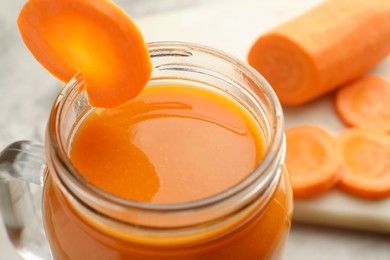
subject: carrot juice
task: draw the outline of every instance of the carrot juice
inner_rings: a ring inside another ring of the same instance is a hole
[[[264,151],[263,138],[258,126],[249,114],[235,101],[212,91],[188,86],[162,85],[148,88],[137,98],[119,107],[112,109],[97,109],[88,115],[79,128],[74,138],[70,155],[71,160],[82,177],[97,187],[109,193],[124,199],[152,203],[184,203],[203,199],[217,194],[230,188],[241,181],[251,173],[262,158]],[[53,219],[46,228],[50,230],[53,252],[56,258],[84,259],[104,256],[108,259],[124,258],[132,259],[211,259],[223,257],[223,259],[251,259],[255,256],[271,256],[276,249],[279,241],[285,239],[289,225],[288,199],[286,197],[286,186],[283,179],[271,202],[266,205],[267,211],[260,213],[255,211],[258,216],[247,221],[247,216],[242,217],[242,223],[235,223],[232,231],[228,232],[222,228],[215,237],[208,237],[207,232],[199,238],[174,248],[139,244],[125,238],[117,238],[110,236],[79,217],[68,205],[64,197],[50,184],[45,197],[51,199],[47,204],[46,219]]]
[[[274,113],[280,108],[273,108],[274,97],[259,88],[265,82],[257,80],[245,66],[236,63],[233,71],[219,76],[214,72],[207,76],[205,56],[213,56],[214,61],[232,63],[222,55],[215,55],[199,46],[173,43],[157,43],[150,49],[155,68],[150,82],[140,95],[126,103],[111,109],[94,108],[87,105],[81,77],[76,77],[63,92],[53,110],[49,123],[47,146],[48,170],[45,181],[43,199],[43,213],[45,230],[54,259],[143,259],[147,260],[216,259],[279,259],[290,229],[292,212],[292,193],[288,176],[283,166],[284,148],[283,131],[279,121],[284,119]],[[237,72],[237,68],[245,71],[247,77],[238,77],[236,81],[224,81],[227,75]],[[201,73],[191,69],[183,69],[182,65],[198,68]],[[231,84],[246,79],[246,85]],[[189,61],[200,62],[199,67]],[[176,59],[187,63],[175,63]]]
[[[157,203],[176,203],[193,201],[209,197],[229,188],[238,183],[254,170],[265,152],[259,127],[248,113],[232,100],[211,91],[201,90],[195,87],[167,85],[148,88],[140,96],[124,105],[113,109],[97,109],[85,119],[74,138],[71,153],[71,160],[82,176],[94,185],[111,194],[130,200]]]

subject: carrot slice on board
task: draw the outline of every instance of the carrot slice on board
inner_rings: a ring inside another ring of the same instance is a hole
[[[336,110],[345,123],[352,126],[358,126],[374,128],[378,128],[386,131],[390,131],[390,82],[387,80],[379,76],[367,75],[349,84],[338,90],[335,101]]]
[[[342,177],[339,184],[342,189],[350,193],[363,198],[374,199],[383,198],[390,195],[390,136],[385,132],[378,129],[360,128],[350,128],[341,133],[337,139],[340,145],[342,162],[341,167]]]
[[[294,196],[299,197],[311,197],[324,192],[336,185],[340,178],[340,172],[338,171],[340,163],[336,140],[328,132],[321,128],[309,125],[303,125],[290,128],[286,130],[287,149],[286,160],[286,165],[291,178],[292,185]]]
[[[101,107],[113,107],[125,102],[137,95],[148,82],[151,72],[151,65],[147,47],[139,30],[125,12],[109,0],[68,0],[64,1],[48,0],[29,0],[24,6],[18,18],[18,24],[20,32],[25,43],[37,60],[49,71],[60,80],[67,82],[79,71],[83,74],[88,98],[91,105]]]
[[[311,10],[271,30],[258,38],[253,44],[248,55],[248,63],[260,72],[269,82],[274,89],[283,105],[297,106],[305,103],[325,94],[368,71],[390,53],[390,1],[378,0],[327,0]]]

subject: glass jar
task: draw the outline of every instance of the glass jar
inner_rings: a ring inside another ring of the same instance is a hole
[[[282,109],[269,84],[251,67],[227,54],[214,49],[194,44],[178,42],[156,42],[148,45],[153,66],[152,77],[147,87],[159,84],[179,84],[212,89],[236,100],[251,113],[262,131],[266,152],[261,162],[250,175],[233,187],[214,196],[192,202],[172,204],[158,204],[129,201],[111,195],[91,185],[78,174],[69,159],[72,140],[81,122],[94,108],[88,105],[82,75],[76,75],[64,88],[55,102],[48,123],[45,146],[24,142],[15,143],[2,152],[0,159],[1,181],[14,186],[13,177],[43,185],[43,200],[42,208],[43,222],[52,257],[56,259],[149,259],[279,259],[290,229],[293,204],[289,178],[284,166],[285,146]],[[50,257],[43,236],[24,236],[16,233],[10,234],[10,220],[3,218],[12,241],[24,257],[31,256]],[[2,204],[3,216],[26,214],[26,209],[16,209],[15,205]],[[19,230],[33,234],[37,232],[28,220],[20,220]],[[14,196],[12,188],[7,196]],[[41,157],[45,153],[45,163]]]

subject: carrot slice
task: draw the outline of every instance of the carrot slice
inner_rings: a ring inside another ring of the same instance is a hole
[[[336,140],[326,131],[318,127],[309,125],[303,125],[290,128],[286,130],[287,149],[286,158],[286,163],[291,179],[294,196],[299,197],[311,197],[323,193],[336,185],[340,178],[339,165],[339,158]]]
[[[251,48],[248,55],[248,62],[266,78],[274,89],[282,104],[293,106],[302,104],[312,100],[367,72],[390,52],[390,1],[376,0],[329,0],[306,13],[271,30],[258,38]]]
[[[91,105],[101,107],[113,107],[125,102],[137,95],[148,82],[151,72],[151,64],[147,48],[140,31],[124,11],[109,0],[68,0],[64,1],[48,0],[29,0],[24,6],[18,18],[18,24],[20,32],[25,43],[37,60],[49,71],[60,80],[67,82],[79,71],[83,74],[88,98]]]
[[[385,131],[390,131],[390,82],[387,80],[379,76],[367,75],[353,82],[338,90],[335,101],[336,110],[345,123],[352,126],[360,126],[381,129]]]
[[[377,199],[386,197],[390,195],[390,136],[385,132],[378,129],[362,128],[350,128],[341,133],[337,139],[340,145],[342,162],[341,167],[342,177],[340,181],[340,187],[344,190],[359,197],[371,199]]]

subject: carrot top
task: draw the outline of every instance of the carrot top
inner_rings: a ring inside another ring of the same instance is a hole
[[[109,0],[69,0],[65,1],[51,0],[29,0],[23,8],[18,18],[19,29],[25,43],[37,60],[50,72],[59,79],[63,81],[69,81],[77,72],[81,72],[84,77],[89,103],[94,106],[103,107],[113,107],[125,102],[137,95],[148,82],[151,72],[151,64],[146,45],[139,30],[125,12]]]

